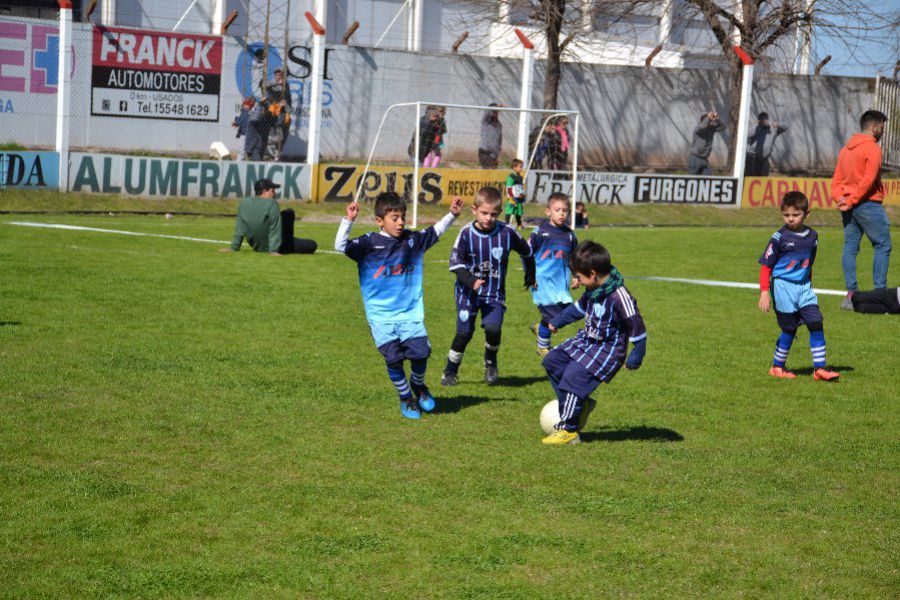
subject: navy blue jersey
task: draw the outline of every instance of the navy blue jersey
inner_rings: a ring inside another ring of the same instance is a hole
[[[529,241],[535,259],[537,288],[532,293],[534,303],[539,306],[570,303],[573,301],[570,291],[571,274],[569,266],[569,256],[577,245],[577,238],[568,226],[556,227],[547,218],[533,232]]]
[[[566,340],[558,347],[600,380],[607,381],[611,379],[625,361],[629,341],[636,342],[646,337],[646,329],[636,301],[624,286],[620,286],[607,295],[592,299],[592,292],[586,291],[574,306],[585,320],[583,328],[573,337]],[[557,326],[556,318],[553,326]]]
[[[505,302],[505,282],[508,269],[508,261],[511,250],[515,250],[523,257],[532,256],[531,248],[514,229],[501,222],[497,222],[493,230],[487,233],[477,230],[474,222],[462,228],[454,244],[450,257],[450,270],[466,269],[476,278],[484,280],[484,284],[475,292],[458,281],[456,283],[456,293],[458,298],[461,293],[471,297],[477,296],[478,300],[484,302]]]
[[[421,231],[404,230],[398,239],[382,232],[371,232],[349,241],[344,251],[347,256],[357,262],[360,285],[367,319],[375,323],[383,323],[424,320],[422,277],[424,253],[438,241],[439,237],[433,226]]]
[[[817,253],[818,233],[809,227],[804,232],[795,232],[783,227],[773,234],[764,252],[760,258],[759,263],[772,269],[772,277],[795,283],[808,283],[811,279],[811,270]]]

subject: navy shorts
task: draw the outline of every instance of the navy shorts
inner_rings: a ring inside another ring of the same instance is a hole
[[[823,322],[823,316],[817,304],[811,304],[801,308],[797,311],[788,313],[780,312],[776,309],[776,316],[779,327],[784,330],[793,331],[797,329],[800,325],[819,322]]]
[[[601,380],[572,358],[563,350],[556,348],[546,355],[542,362],[542,364],[556,389],[571,393],[581,398],[587,398],[601,384]]]
[[[427,359],[431,353],[431,347],[429,339],[426,335],[422,337],[416,337],[403,340],[395,339],[377,347],[378,351],[383,355],[387,364],[399,362],[406,360],[416,360]]]
[[[571,306],[571,303],[557,303],[559,304],[547,305],[538,305],[537,307],[541,315],[541,319],[543,323],[548,324],[557,316],[570,306]]]
[[[490,326],[502,327],[506,306],[500,302],[483,303],[477,300],[471,302],[465,295],[459,298],[457,305],[457,332],[466,335],[470,335],[474,333],[476,319],[479,312],[481,313],[481,324],[482,328]]]

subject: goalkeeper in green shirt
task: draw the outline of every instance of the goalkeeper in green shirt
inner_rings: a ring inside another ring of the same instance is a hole
[[[509,225],[512,215],[515,215],[518,230],[522,228],[522,218],[524,205],[526,198],[523,181],[524,162],[519,159],[513,159],[512,164],[513,172],[508,175],[506,181],[506,191],[507,199],[505,211],[505,222]]]

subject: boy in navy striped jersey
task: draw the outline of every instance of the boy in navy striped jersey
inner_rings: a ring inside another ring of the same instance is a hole
[[[457,385],[458,371],[467,345],[473,336],[477,315],[481,312],[481,325],[485,332],[484,377],[488,385],[496,384],[499,377],[497,359],[505,310],[505,287],[510,251],[514,250],[522,256],[525,269],[525,287],[534,286],[534,263],[530,246],[514,229],[498,220],[503,202],[499,191],[491,187],[482,187],[476,195],[473,210],[475,221],[463,227],[454,244],[450,258],[450,269],[457,277],[455,288],[457,316],[457,333],[451,345],[441,383],[445,386]]]
[[[573,274],[586,290],[579,300],[549,322],[549,329],[553,332],[581,318],[585,319],[584,327],[574,336],[553,349],[544,359],[543,364],[559,402],[560,419],[554,432],[541,441],[546,444],[571,444],[580,442],[579,433],[596,403],[588,396],[601,384],[611,381],[623,364],[631,371],[640,367],[646,352],[647,331],[635,300],[624,286],[624,280],[616,268],[612,266],[609,253],[603,246],[592,241],[585,241],[578,245],[572,254],[570,262]],[[634,346],[626,358],[629,341]]]

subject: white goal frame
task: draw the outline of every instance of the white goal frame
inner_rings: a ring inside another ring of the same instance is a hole
[[[435,105],[450,108],[474,109],[486,111],[513,112],[520,112],[520,129],[524,123],[524,118],[527,113],[534,113],[545,116],[541,124],[541,132],[546,127],[546,123],[554,117],[567,116],[574,119],[572,147],[572,192],[570,196],[571,207],[570,211],[571,225],[574,229],[577,188],[578,162],[578,140],[580,120],[580,112],[575,110],[527,109],[508,107],[456,104],[433,101],[418,101],[391,104],[385,111],[380,123],[370,150],[362,177],[360,177],[354,198],[358,203],[365,176],[368,172],[386,120],[391,111],[397,108],[415,106],[414,156],[416,159],[413,166],[413,188],[411,193],[412,209],[412,219],[410,227],[414,229],[418,227],[418,211],[419,177],[420,168],[419,164],[420,122],[423,107]],[[526,177],[537,148],[526,157],[519,157],[525,164],[525,173]],[[521,153],[523,148],[518,148],[516,152]],[[527,140],[525,152],[527,151]]]

